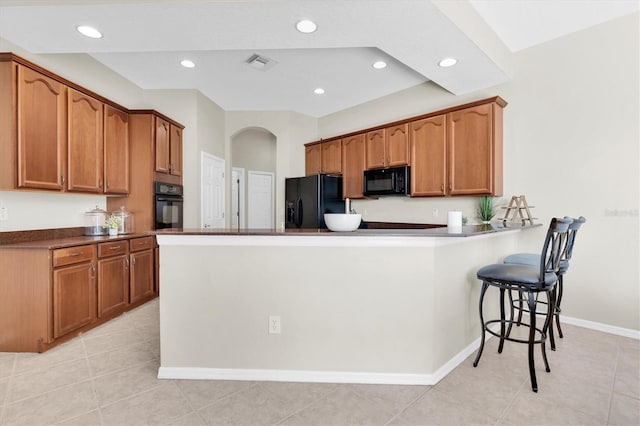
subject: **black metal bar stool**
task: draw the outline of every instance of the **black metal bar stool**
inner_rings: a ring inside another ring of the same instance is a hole
[[[559,337],[563,338],[560,322],[561,305],[563,294],[563,278],[569,267],[570,260],[571,260],[577,232],[586,221],[584,217],[580,216],[569,225],[567,241],[566,247],[564,252],[561,256],[558,274],[557,295],[555,302],[555,307],[553,314],[558,332]],[[509,264],[517,264],[535,266],[540,265],[540,255],[533,253],[518,253],[507,256],[502,263]],[[522,313],[530,311],[522,304],[526,301],[521,291],[519,297],[514,300],[510,297],[511,302],[518,311],[518,316],[517,325],[521,325]],[[555,350],[554,328],[552,318],[549,329],[549,338],[552,350]],[[537,301],[541,304],[547,305],[547,310],[549,309],[548,301]],[[546,311],[537,311],[536,315],[547,315]],[[566,216],[565,219],[570,219]]]
[[[500,338],[498,353],[502,353],[505,340],[528,344],[528,357],[531,385],[534,392],[538,390],[535,372],[534,355],[534,344],[540,344],[546,371],[550,371],[545,349],[546,334],[554,307],[555,293],[561,256],[565,250],[569,225],[573,223],[571,219],[552,218],[542,249],[538,266],[534,266],[514,264],[493,264],[482,267],[477,273],[478,279],[482,280],[482,287],[479,300],[479,311],[482,330],[480,347],[473,365],[477,367],[484,348],[486,332]],[[528,341],[510,337],[505,328],[508,323],[510,329],[514,321],[514,312],[513,303],[511,304],[509,320],[505,318],[505,291],[517,291],[527,295],[528,308],[530,312],[536,312],[537,294],[542,293],[547,293],[547,299],[551,305],[542,328],[536,326],[536,315],[529,315],[530,320],[529,324],[521,324],[529,327]],[[485,321],[483,313],[483,301],[487,290],[489,286],[497,287],[500,291],[500,319]],[[496,323],[500,323],[500,333],[495,333],[489,326]]]

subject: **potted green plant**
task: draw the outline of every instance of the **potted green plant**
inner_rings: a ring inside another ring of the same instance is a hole
[[[105,228],[107,228],[110,236],[114,236],[118,234],[118,230],[122,223],[122,219],[118,216],[112,215],[108,218],[107,218],[103,226]]]
[[[488,224],[495,215],[495,208],[493,200],[493,197],[487,196],[482,196],[479,201],[478,210],[478,217],[482,222],[484,224]]]

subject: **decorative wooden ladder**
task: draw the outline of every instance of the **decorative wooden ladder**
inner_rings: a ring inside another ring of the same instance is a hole
[[[525,225],[527,220],[532,225],[537,218],[532,217],[530,209],[536,206],[529,206],[524,195],[518,196],[512,196],[509,204],[505,207],[501,207],[506,210],[504,218],[501,219],[505,225],[507,221],[515,222],[519,216],[523,226]],[[513,214],[512,218],[509,217],[512,212]]]

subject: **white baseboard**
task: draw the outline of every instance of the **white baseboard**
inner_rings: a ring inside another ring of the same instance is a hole
[[[247,369],[199,368],[177,367],[159,367],[158,374],[158,379],[215,380],[264,381],[295,382],[322,383],[382,384],[395,385],[435,385],[460,364],[470,355],[477,350],[480,344],[480,336],[442,366],[433,374],[382,373],[298,370]],[[487,334],[486,340],[494,336]]]
[[[216,380],[266,381],[295,382],[326,383],[386,384],[413,385],[431,385],[435,383],[433,375],[392,373],[347,372],[331,371],[289,370],[251,369],[190,368],[174,367],[160,367],[158,371],[158,379]]]
[[[631,329],[624,328],[596,322],[560,315],[561,322],[585,328],[608,333],[621,336],[640,340],[640,331]]]
[[[158,374],[158,379],[217,380],[264,381],[326,383],[379,384],[404,385],[435,385],[458,366],[470,355],[476,351],[481,343],[479,337],[431,374],[386,373],[298,370],[252,369],[196,368],[180,367],[159,367]],[[640,331],[569,317],[562,315],[561,321],[572,325],[636,339],[640,339]],[[486,339],[494,337],[487,332]]]

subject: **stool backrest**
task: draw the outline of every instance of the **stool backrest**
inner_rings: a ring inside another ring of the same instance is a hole
[[[569,226],[566,249],[563,258],[567,261],[571,259],[576,236],[577,232],[583,223],[584,224],[587,220],[581,215],[578,219],[572,219],[572,223]],[[565,219],[570,219],[572,218],[565,217]]]
[[[571,218],[552,218],[545,240],[540,258],[540,276],[541,282],[544,282],[544,278],[546,274],[552,272],[557,274],[560,266],[560,261],[562,257],[566,252],[569,227],[573,221]]]

